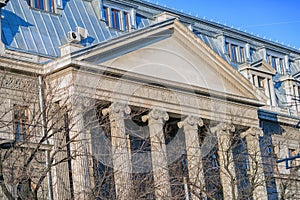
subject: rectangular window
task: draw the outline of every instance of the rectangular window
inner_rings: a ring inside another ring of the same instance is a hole
[[[284,60],[283,58],[280,58],[273,56],[269,54],[267,56],[267,61],[278,73],[283,74],[285,73],[285,69]]]
[[[232,44],[231,45],[231,59],[233,62],[237,62],[237,50],[236,52],[237,46]]]
[[[289,147],[289,155],[287,156],[292,157],[293,157],[297,155],[296,152],[296,150],[294,149],[290,149]],[[296,159],[292,160],[291,159],[289,165],[290,163],[290,167],[295,166],[296,166]]]
[[[111,8],[104,6],[102,10],[102,15],[103,19],[107,26],[108,26],[111,28],[118,29],[116,30],[123,31],[129,31],[130,27],[130,17],[129,12],[124,11],[113,8]]]
[[[271,65],[276,71],[276,57],[273,57],[272,55],[271,61]]]
[[[258,76],[258,86],[259,88],[264,89],[265,88],[264,85],[265,79],[262,77]]]
[[[29,122],[29,111],[28,107],[24,106],[16,105],[14,105],[14,117],[13,115],[14,128],[16,140],[23,140],[23,137],[26,132],[27,126]]]
[[[279,172],[278,164],[276,162],[278,159],[278,157],[276,153],[275,152],[275,146],[270,146],[268,149],[270,157],[272,161],[272,167],[274,172]]]
[[[49,0],[48,4],[49,2],[48,8],[49,6],[49,12],[54,12],[55,10],[54,4],[55,6],[54,0]]]
[[[129,29],[129,14],[127,12],[123,12],[123,29],[124,31],[128,31]]]
[[[31,7],[41,10],[50,12],[54,13],[55,11],[55,1],[53,0],[26,0],[27,4]]]
[[[120,24],[120,12],[118,10],[112,9],[111,12],[111,27],[119,30],[121,29]]]
[[[102,12],[102,16],[104,20],[104,22],[107,23],[105,24],[109,26],[109,22],[108,9],[107,7],[103,7]]]
[[[229,44],[231,43],[226,42],[226,48],[229,56],[232,62],[239,63],[244,63],[246,60],[245,52],[245,48],[234,44]]]
[[[211,156],[211,165],[213,169],[218,169],[219,168],[218,157],[216,153],[213,153]]]
[[[281,57],[279,60],[279,70],[281,74],[284,74],[285,73],[285,69],[283,68],[285,68],[283,59]]]
[[[35,8],[39,9],[44,10],[44,1],[42,0],[35,0],[35,5],[34,3],[35,7]]]
[[[240,47],[240,58],[241,58],[240,62],[243,62],[241,63],[245,62],[246,58],[245,60],[245,49],[242,47]]]

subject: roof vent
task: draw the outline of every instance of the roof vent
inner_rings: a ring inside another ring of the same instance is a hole
[[[76,32],[80,34],[81,38],[86,39],[88,36],[88,30],[84,28],[80,27],[76,27]]]
[[[68,34],[68,41],[71,43],[77,43],[81,41],[81,37],[79,33],[74,31],[69,31]]]

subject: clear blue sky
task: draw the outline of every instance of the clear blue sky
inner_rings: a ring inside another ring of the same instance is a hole
[[[150,2],[178,10],[196,16],[224,24],[230,27],[233,27],[259,36],[286,45],[300,49],[300,0],[225,0],[221,1],[215,0],[149,0]]]

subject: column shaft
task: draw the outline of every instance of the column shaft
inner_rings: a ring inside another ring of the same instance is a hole
[[[119,200],[123,199],[125,200],[130,199],[131,187],[132,187],[131,180],[131,166],[127,143],[128,145],[125,130],[124,114],[130,114],[130,108],[122,103],[113,103],[109,108],[102,111],[104,115],[109,113],[110,124],[111,128],[111,132],[112,154],[113,164],[116,198]]]
[[[179,128],[183,127],[184,129],[186,146],[186,150],[188,165],[188,170],[191,196],[193,200],[200,200],[200,196],[206,197],[205,196],[203,192],[205,189],[205,180],[204,176],[202,159],[200,146],[198,132],[198,125],[203,127],[203,121],[199,118],[191,116],[189,116],[183,121],[178,123]]]
[[[151,148],[152,166],[153,170],[154,182],[155,193],[156,199],[160,200],[171,199],[171,190],[169,177],[169,173],[167,156],[167,152],[164,135],[163,130],[163,126],[164,120],[168,120],[169,118],[168,114],[164,111],[157,109],[152,109],[149,114],[142,117],[142,119],[144,122],[148,120],[149,132],[150,132]]]
[[[211,130],[217,134],[218,146],[218,153],[220,169],[220,174],[221,182],[223,190],[223,196],[224,200],[236,200],[238,197],[237,182],[237,178],[234,164],[232,148],[232,133],[235,129],[234,126],[222,123],[221,123]]]
[[[73,115],[70,119],[72,124],[68,126],[73,126],[69,134],[70,146],[70,152],[71,156],[75,158],[71,160],[71,165],[73,185],[74,195],[75,199],[82,199],[87,198],[87,192],[91,189],[89,169],[88,159],[88,152],[86,146],[86,134],[84,130],[84,121],[82,112],[80,108],[76,108]]]
[[[256,200],[266,200],[268,199],[266,187],[265,177],[264,175],[263,164],[260,147],[259,142],[259,136],[262,136],[262,130],[254,127],[249,129],[245,132],[240,135],[245,138],[247,143],[247,147],[250,166],[250,182],[251,186],[253,189],[253,199]]]

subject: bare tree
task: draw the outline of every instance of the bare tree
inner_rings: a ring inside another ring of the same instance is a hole
[[[0,179],[0,185],[4,196],[8,199],[53,199],[53,189],[57,187],[61,188],[65,187],[66,193],[64,198],[71,198],[72,182],[70,181],[71,173],[68,167],[72,159],[81,156],[81,152],[70,151],[70,145],[77,141],[77,135],[69,135],[75,123],[76,125],[74,110],[69,102],[71,100],[71,96],[63,91],[59,83],[53,84],[46,84],[42,76],[32,74],[29,76],[17,76],[10,72],[3,71],[0,82],[1,97],[1,114],[0,118],[1,124],[1,130]],[[54,177],[52,173],[64,169],[64,174],[59,174]],[[57,94],[64,95],[58,101]],[[68,179],[62,177],[68,177]]]

